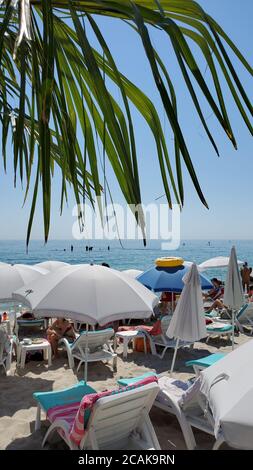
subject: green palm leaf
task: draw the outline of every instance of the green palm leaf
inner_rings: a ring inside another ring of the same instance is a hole
[[[182,160],[191,178],[201,201],[207,205],[188,147],[180,121],[180,111],[177,104],[177,88],[169,71],[152,43],[152,28],[159,28],[177,60],[194,108],[213,148],[219,154],[215,137],[211,132],[205,119],[200,98],[204,97],[207,104],[233,145],[237,146],[221,83],[224,79],[241,116],[249,131],[253,136],[253,106],[233,64],[234,56],[252,77],[253,70],[247,60],[219,25],[194,0],[46,0],[30,0],[31,9],[27,11],[27,19],[31,13],[31,42],[28,30],[20,27],[20,11],[14,10],[12,1],[8,0],[0,5],[0,114],[2,157],[6,169],[7,146],[12,137],[15,180],[18,169],[21,180],[25,186],[25,201],[29,192],[33,192],[32,203],[27,235],[27,244],[30,238],[38,193],[41,188],[43,199],[44,229],[45,241],[49,236],[51,204],[51,189],[55,165],[61,170],[62,184],[60,207],[61,212],[68,197],[68,186],[72,188],[77,204],[87,199],[93,207],[97,197],[102,217],[103,209],[100,199],[102,195],[112,197],[106,171],[109,163],[114,172],[125,200],[129,204],[141,207],[141,177],[138,166],[139,158],[135,141],[135,127],[131,112],[131,105],[138,110],[147,124],[154,139],[161,176],[169,207],[174,201],[182,206],[185,198],[183,181]],[[154,81],[160,96],[174,140],[174,166],[156,108],[149,97],[125,76],[120,71],[94,16],[99,15],[122,20],[132,28],[141,39]],[[207,85],[192,44],[198,47],[209,70],[213,88]],[[134,213],[145,237],[145,223],[141,210]],[[95,49],[87,32],[87,24],[93,32],[99,45],[99,50]],[[26,30],[14,60],[13,55],[17,36]],[[112,81],[119,91],[122,105],[112,93],[108,84]]]

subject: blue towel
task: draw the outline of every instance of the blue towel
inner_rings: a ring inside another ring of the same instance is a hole
[[[128,378],[130,379],[122,378],[117,381],[117,383],[121,386],[127,386],[135,383],[139,381],[148,377],[156,376],[156,373],[152,372],[147,372],[149,373],[143,373],[145,374],[136,377]]]
[[[194,360],[187,361],[185,364],[187,366],[200,365],[198,366],[204,367],[208,367],[215,363],[224,357],[226,355],[223,353],[214,353],[216,354],[211,354],[202,358]]]

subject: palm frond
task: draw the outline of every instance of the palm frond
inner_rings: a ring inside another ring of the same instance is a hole
[[[68,195],[68,186],[72,188],[77,204],[86,199],[93,205],[95,198],[100,198],[110,187],[106,174],[107,160],[112,168],[126,202],[132,206],[141,207],[141,177],[138,166],[139,160],[135,139],[135,127],[131,111],[131,105],[138,110],[149,127],[156,146],[158,163],[169,208],[174,200],[183,207],[185,196],[184,191],[182,161],[189,174],[201,201],[208,206],[196,173],[180,121],[176,84],[159,53],[153,46],[152,35],[153,28],[158,29],[174,54],[197,115],[215,152],[219,154],[216,141],[207,124],[201,102],[202,96],[235,149],[237,145],[228,111],[222,84],[224,80],[239,112],[249,131],[253,136],[253,106],[233,63],[234,56],[252,77],[253,69],[247,60],[217,22],[207,14],[199,4],[192,0],[47,0],[31,0],[29,10],[24,11],[28,3],[20,0],[18,11],[13,6],[13,2],[8,0],[0,5],[0,117],[2,133],[2,152],[4,167],[6,169],[7,145],[12,138],[15,179],[18,171],[21,181],[26,185],[25,201],[29,191],[33,192],[32,203],[27,236],[28,244],[37,202],[37,196],[40,186],[43,194],[44,236],[49,239],[52,183],[55,165],[60,169],[62,176],[60,211]],[[98,24],[96,15],[120,19],[136,32],[141,40],[148,64],[163,105],[174,141],[174,163],[166,139],[156,107],[150,98],[124,75],[120,71],[104,36]],[[207,85],[195,46],[199,49],[208,69],[212,86]],[[145,223],[142,213],[134,211],[137,222],[141,227],[145,239]],[[122,104],[115,98],[108,83],[112,83],[118,88]],[[97,51],[89,36],[88,31],[92,30],[98,45]],[[99,145],[103,149],[103,162],[99,153]]]

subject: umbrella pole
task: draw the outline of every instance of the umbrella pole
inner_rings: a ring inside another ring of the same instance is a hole
[[[84,380],[86,384],[87,382],[88,366],[88,323],[86,323],[86,334],[85,351],[85,359],[84,376]]]
[[[17,306],[18,305],[14,304],[14,323],[13,330],[14,334],[18,337],[18,330],[17,315]]]
[[[234,335],[235,319],[235,311],[236,310],[232,309],[232,350],[234,350]]]
[[[177,338],[176,343],[176,344],[173,357],[171,368],[170,373],[170,375],[172,375],[174,368],[176,358],[179,342],[179,338]]]

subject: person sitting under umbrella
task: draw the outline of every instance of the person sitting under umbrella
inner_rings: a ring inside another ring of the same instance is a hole
[[[51,345],[53,354],[55,358],[58,356],[58,343],[61,338],[65,336],[75,339],[75,333],[72,324],[67,320],[63,318],[57,318],[53,323],[47,330],[47,338],[49,342]]]
[[[176,303],[176,294],[171,292],[162,292],[160,299],[160,310],[162,314],[164,314],[168,313],[168,312],[169,307],[172,311],[175,307]]]

